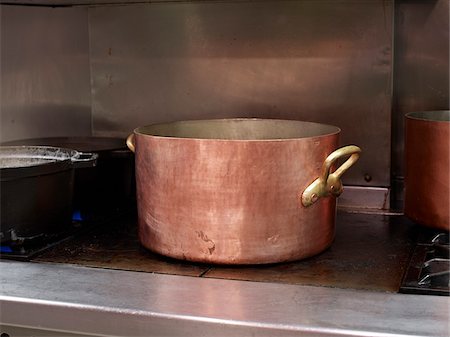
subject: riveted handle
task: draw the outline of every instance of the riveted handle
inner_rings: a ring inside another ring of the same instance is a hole
[[[132,134],[131,134],[127,137],[126,144],[129,149],[134,153],[135,151],[135,136],[133,132]]]
[[[342,183],[340,178],[359,158],[361,150],[360,148],[354,145],[350,145],[338,149],[331,153],[325,160],[322,166],[321,175],[311,184],[304,190],[301,197],[303,206],[308,207],[315,203],[320,198],[330,196],[338,197],[342,193],[343,189]],[[350,156],[339,168],[332,173],[329,172],[334,162],[340,158]]]

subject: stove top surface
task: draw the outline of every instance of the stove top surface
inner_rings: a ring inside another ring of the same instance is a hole
[[[294,262],[268,265],[246,266],[226,266],[202,264],[176,260],[152,253],[140,245],[137,233],[136,216],[122,215],[114,220],[101,224],[89,226],[89,230],[81,232],[28,259],[33,262],[46,263],[72,264],[90,267],[210,278],[230,279],[263,282],[308,285],[390,292],[398,292],[409,261],[418,239],[426,229],[413,223],[403,216],[395,215],[365,214],[338,212],[335,239],[331,247],[319,255],[303,260]]]

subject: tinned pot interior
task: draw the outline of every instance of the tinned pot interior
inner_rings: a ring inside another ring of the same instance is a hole
[[[135,133],[143,135],[162,137],[198,139],[223,140],[280,140],[297,139],[330,135],[339,133],[340,129],[335,126],[310,122],[289,120],[267,119],[238,118],[234,119],[197,120],[187,121],[180,121],[169,123],[155,124],[141,127],[136,129]]]

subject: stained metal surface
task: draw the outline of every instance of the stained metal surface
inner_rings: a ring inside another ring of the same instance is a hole
[[[137,233],[137,223],[134,218],[124,219],[98,227],[73,240],[67,241],[34,258],[33,261],[68,264],[114,269],[216,278],[236,279],[305,285],[326,286],[387,292],[397,292],[417,235],[425,228],[415,225],[405,217],[346,213],[338,211],[336,226],[336,237],[330,249],[312,258],[296,262],[263,266],[231,267],[212,266],[207,264],[198,264],[166,258],[148,251],[140,245]]]
[[[46,136],[85,136],[91,134],[91,105],[88,26],[87,21],[87,8],[54,8],[11,6],[1,6],[1,98],[0,102],[1,116],[1,123],[0,141]]]
[[[124,218],[109,223],[105,226],[97,226],[91,231],[89,231],[57,246],[38,256],[32,261],[68,264],[74,264],[84,266],[111,269],[117,269],[143,272],[190,276],[198,277],[205,273],[210,267],[205,265],[181,262],[176,260],[166,258],[157,254],[153,254],[142,247],[139,241],[137,231],[137,223],[134,217],[130,219]]]
[[[276,335],[295,336],[374,336],[449,336],[448,326],[450,298],[444,297],[368,292],[320,287],[312,287],[255,282],[245,282],[106,270],[68,266],[10,262],[0,262],[2,272],[0,276],[1,288],[0,302],[2,310],[1,320],[2,324],[58,330],[81,334],[99,334],[111,336],[185,336],[187,332],[192,335],[213,336],[272,336]]]
[[[411,223],[399,216],[391,216],[339,213],[337,218],[336,231],[336,237],[331,247],[319,256],[298,262],[263,267],[223,268],[212,268],[203,276],[205,277],[298,284],[385,291],[398,291],[405,270],[412,250],[416,229]]]
[[[405,128],[404,115],[409,112],[418,111],[450,109],[449,64],[449,33],[450,29],[449,22],[450,9],[448,0],[416,1],[400,0],[395,2],[395,23],[394,38],[395,44],[393,93],[392,138],[392,174],[394,179],[394,198],[399,200],[398,208],[403,208],[403,181],[405,168],[404,163],[404,134]]]
[[[362,156],[357,167],[344,178],[344,183],[365,186],[388,186],[390,153],[390,96],[392,25],[392,1],[328,1],[275,1],[164,3],[123,6],[102,6],[89,8],[93,89],[93,126],[95,135],[126,136],[137,126],[176,120],[236,117],[264,117],[306,120],[335,125],[342,129],[342,144],[357,143],[367,155]],[[367,173],[373,178],[369,183],[363,178]]]

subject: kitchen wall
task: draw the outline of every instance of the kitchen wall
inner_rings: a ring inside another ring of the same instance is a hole
[[[236,117],[256,117],[301,119],[337,125],[342,129],[341,144],[355,143],[363,148],[360,162],[346,175],[345,184],[388,188],[392,177],[401,182],[402,170],[402,119],[405,112],[418,109],[448,108],[448,0],[392,0],[204,1],[164,1],[137,3],[125,0],[113,5],[98,5],[101,1],[42,1],[33,2],[57,7],[1,6],[1,140],[40,136],[75,135],[126,136],[135,127],[149,123],[185,119]]]
[[[191,119],[235,117],[256,117],[298,119],[333,124],[342,128],[342,144],[356,143],[363,148],[364,154],[355,168],[346,176],[346,182],[355,185],[389,186],[391,85],[392,67],[392,3],[388,1],[327,1],[193,2],[144,4],[129,6],[98,6],[89,10],[91,49],[93,130],[96,135],[125,136],[138,126],[156,122]]]
[[[91,100],[88,31],[88,7],[63,8],[8,6],[2,5],[0,9],[0,31],[1,69],[0,104],[1,114],[0,141],[49,136],[91,135]]]

